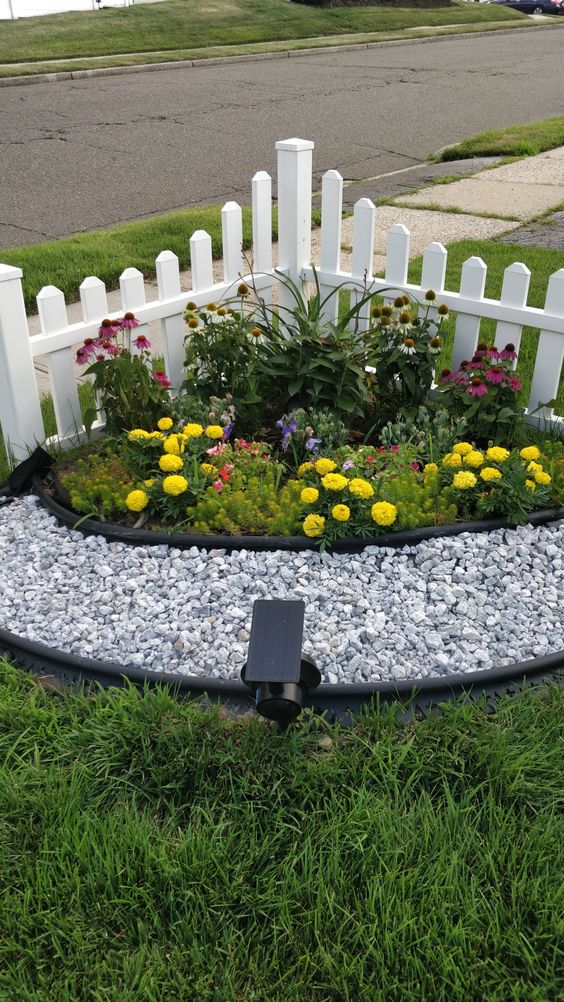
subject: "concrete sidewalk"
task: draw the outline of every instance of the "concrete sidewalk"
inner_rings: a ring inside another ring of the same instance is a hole
[[[376,213],[374,269],[375,274],[384,269],[387,234],[392,225],[402,222],[411,232],[410,257],[416,257],[434,240],[446,245],[464,239],[488,239],[494,237],[529,246],[564,248],[564,211],[543,218],[542,222],[522,226],[522,221],[527,221],[564,203],[564,146],[542,154],[484,171],[482,161],[476,161],[482,168],[471,177],[445,184],[426,186],[412,194],[404,193],[412,180],[413,189],[421,176],[417,169],[406,169],[346,187],[345,205],[351,205],[361,197],[383,198],[391,183],[403,193],[392,204],[378,206]],[[351,269],[353,218],[343,219],[341,267],[345,272]],[[50,392],[46,361],[40,358],[36,363],[40,394]],[[159,321],[148,325],[153,348],[160,354],[162,343]],[[68,306],[69,323],[80,322],[82,318],[81,305],[76,303]],[[116,290],[108,294],[109,311],[121,310],[120,292]],[[312,261],[318,265],[320,230],[312,233]],[[156,282],[146,281],[147,301],[158,299]],[[456,162],[441,164],[442,176],[449,176],[457,170]],[[223,261],[214,261],[214,280],[221,281],[223,277]],[[182,272],[182,288],[191,289],[191,272]],[[40,333],[39,317],[31,317],[30,334]],[[502,217],[509,214],[519,218],[512,221]],[[428,165],[422,165],[421,171],[428,171]],[[483,212],[494,214],[484,217]]]

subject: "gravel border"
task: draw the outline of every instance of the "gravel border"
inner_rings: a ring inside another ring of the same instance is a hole
[[[564,625],[558,596],[562,593],[564,538],[564,520],[540,527],[526,526],[433,539],[400,549],[370,546],[356,554],[232,551],[128,546],[61,526],[30,496],[0,508],[0,550],[4,572],[0,585],[0,622],[8,631],[72,654],[162,672],[222,680],[237,679],[246,655],[253,601],[257,598],[302,598],[306,604],[304,649],[314,657],[325,681],[333,684],[417,681],[526,661],[561,651],[564,646]]]

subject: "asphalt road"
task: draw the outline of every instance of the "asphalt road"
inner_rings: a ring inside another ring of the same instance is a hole
[[[338,168],[346,179],[364,179],[420,162],[429,152],[485,129],[541,119],[562,113],[564,90],[561,30],[552,28],[439,39],[430,43],[408,42],[355,51],[319,52],[298,58],[222,64],[0,89],[0,247],[23,245],[184,207],[233,199],[249,203],[251,177],[259,168],[275,173],[275,141],[294,136],[315,140],[314,167],[318,177],[325,169]]]

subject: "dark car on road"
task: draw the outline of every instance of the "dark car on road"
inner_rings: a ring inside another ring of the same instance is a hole
[[[510,7],[526,14],[564,14],[564,0],[489,0],[489,2]]]

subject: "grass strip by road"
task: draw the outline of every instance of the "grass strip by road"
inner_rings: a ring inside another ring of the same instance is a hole
[[[471,157],[494,156],[522,157],[535,155],[564,145],[564,116],[557,116],[541,121],[516,125],[496,130],[489,130],[464,140],[460,143],[446,148],[430,159],[439,162],[446,162]]]
[[[176,702],[167,691],[116,691],[88,696],[46,691],[35,681],[0,661],[0,793],[4,890],[0,900],[0,996],[24,1002],[74,1002],[79,999],[141,998],[146,1002],[196,999],[200,1002],[292,1002],[296,999],[402,1002],[420,997],[451,1002],[486,999],[490,1002],[557,1002],[559,989],[563,792],[562,720],[564,691],[555,686],[501,702],[494,717],[472,704],[447,705],[441,715],[403,727],[393,709],[365,713],[355,728],[347,730],[305,717],[283,734],[258,720],[225,721],[218,712]]]
[[[95,275],[105,283],[108,290],[118,288],[120,274],[128,267],[138,268],[148,280],[156,275],[155,259],[163,249],[171,250],[178,256],[181,269],[190,267],[189,238],[197,230],[204,229],[211,237],[213,259],[222,257],[221,205],[209,205],[203,207],[183,209],[137,221],[120,224],[105,230],[87,232],[54,241],[0,250],[0,262],[22,268],[25,303],[28,312],[37,312],[35,297],[44,285],[54,285],[63,291],[68,302],[78,301],[80,284],[88,275]],[[252,243],[252,220],[250,207],[243,207],[243,247],[248,250]],[[277,213],[273,211],[273,239],[277,238]],[[317,210],[316,219],[321,217]]]
[[[128,8],[56,15],[4,22],[0,36],[0,61],[4,73],[11,72],[10,65],[83,57],[104,57],[93,65],[108,65],[109,56],[116,66],[130,54],[137,63],[158,57],[157,61],[242,52],[241,47],[269,43],[307,41],[307,45],[326,44],[329,37],[356,40],[417,27],[465,26],[510,24],[523,25],[529,23],[523,14],[488,4],[464,4],[449,8],[383,8],[373,7],[317,9],[283,0],[211,0],[204,4],[199,0],[166,0],[166,3],[134,5]],[[70,63],[70,69],[85,68]],[[23,72],[21,65],[13,71]]]

